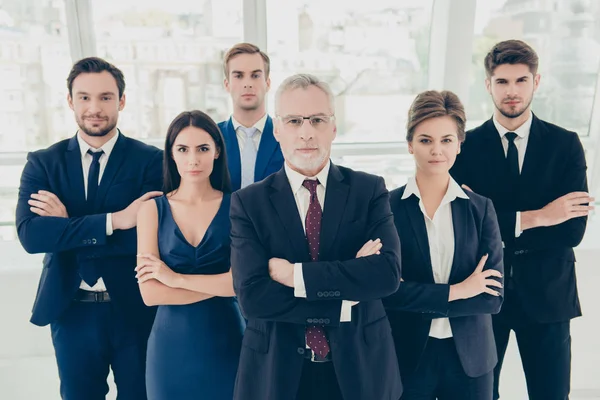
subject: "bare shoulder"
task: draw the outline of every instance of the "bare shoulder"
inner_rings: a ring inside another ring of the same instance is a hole
[[[158,215],[156,200],[154,198],[143,202],[142,203],[139,208],[138,213],[138,218],[142,217],[144,218],[148,218],[157,217]]]

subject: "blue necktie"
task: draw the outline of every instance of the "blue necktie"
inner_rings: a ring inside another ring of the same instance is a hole
[[[258,128],[252,127],[248,128],[241,126],[239,128],[246,136],[246,140],[241,155],[241,189],[253,183],[254,179],[255,166],[257,154],[257,150],[254,143],[253,137],[258,132]]]
[[[88,213],[93,214],[94,212],[94,206],[99,184],[99,178],[100,166],[99,159],[105,152],[101,150],[94,153],[91,149],[86,152],[93,157],[88,173],[87,188],[87,194],[86,201]],[[93,263],[88,264],[79,268],[79,273],[81,277],[90,287],[94,286],[100,277],[100,274]]]

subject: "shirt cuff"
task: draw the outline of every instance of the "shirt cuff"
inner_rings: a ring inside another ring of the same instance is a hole
[[[294,297],[305,298],[307,297],[305,285],[303,277],[302,263],[294,263]]]
[[[521,225],[521,212],[516,212],[515,234],[515,238],[517,238],[522,234]]]
[[[112,215],[112,213],[107,213],[106,222],[106,235],[109,236],[113,234]]]
[[[341,309],[340,322],[351,322],[351,314],[353,303],[352,301],[344,300],[343,299]]]

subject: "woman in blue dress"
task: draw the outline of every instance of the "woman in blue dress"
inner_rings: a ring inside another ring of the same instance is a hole
[[[243,331],[245,326],[234,294],[230,269],[230,224],[229,220],[230,182],[223,138],[217,126],[210,117],[200,111],[182,112],[171,124],[167,134],[164,156],[164,195],[142,205],[138,214],[138,253],[137,277],[144,302],[150,306],[158,305],[155,321],[148,341],[146,379],[148,399],[154,400],[189,399],[232,400]]]

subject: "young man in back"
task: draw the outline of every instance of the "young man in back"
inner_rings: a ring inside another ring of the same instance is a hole
[[[256,46],[249,43],[239,43],[232,47],[226,54],[224,59],[225,87],[232,97],[233,107],[233,115],[226,121],[219,123],[219,127],[224,135],[233,190],[237,190],[250,184],[261,180],[282,168],[283,164],[283,156],[279,145],[273,135],[273,121],[266,111],[265,99],[270,86],[270,58]]]

